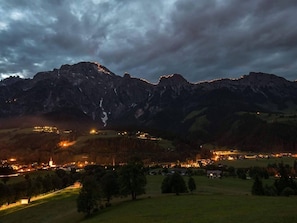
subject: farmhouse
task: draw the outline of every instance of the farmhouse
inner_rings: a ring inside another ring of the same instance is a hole
[[[206,173],[208,178],[212,179],[217,178],[221,178],[222,176],[222,170],[207,170]]]
[[[28,198],[22,198],[20,202],[22,203],[20,204],[29,204],[29,202],[30,202]]]

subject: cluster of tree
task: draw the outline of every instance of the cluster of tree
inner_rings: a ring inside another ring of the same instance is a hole
[[[288,176],[293,178],[297,177],[297,160],[295,160],[293,166],[281,164],[274,163],[272,164],[268,164],[267,167],[261,167],[255,166],[243,168],[236,168],[232,166],[227,166],[209,165],[204,169],[209,170],[220,170],[223,172],[223,176],[228,176],[237,177],[241,179],[246,179],[250,178],[255,179],[256,177],[257,176],[263,179],[267,179],[272,176],[273,177],[279,175],[281,169],[285,169],[286,172]],[[193,174],[197,174],[194,171]],[[279,167],[282,166],[282,168]]]
[[[70,173],[60,169],[53,172],[47,174],[43,176],[32,177],[29,173],[24,176],[24,180],[14,183],[9,183],[5,184],[0,182],[0,206],[4,204],[10,204],[18,201],[23,198],[27,198],[30,202],[31,197],[41,194],[61,189],[71,185],[76,181],[78,177],[76,175],[75,171],[70,172]]]
[[[280,163],[279,165],[278,163],[279,174],[279,178],[275,180],[273,185],[263,185],[262,179],[260,176],[256,176],[254,182],[252,186],[252,194],[255,195],[277,196],[284,196],[297,195],[297,184],[293,177],[290,174],[288,166],[283,164],[284,163]]]
[[[1,180],[2,178],[3,183],[6,184],[9,180],[10,179],[9,175],[14,174],[15,174],[15,172],[11,166],[7,165],[4,165],[0,167],[0,175],[2,175]]]
[[[267,179],[269,178],[269,173],[267,169],[268,168],[262,167],[251,167],[247,168],[239,168],[235,169],[235,167],[232,171],[234,172],[228,172],[232,174],[229,175],[236,176],[241,179],[245,179],[250,178],[255,179],[256,176],[258,176],[262,178]]]
[[[174,172],[173,174],[169,175],[168,175],[163,179],[161,187],[161,192],[164,193],[174,193],[177,195],[181,194],[179,193],[185,193],[189,191],[187,190],[189,189],[190,192],[194,191],[196,188],[195,180],[191,177],[189,177],[188,182],[188,188],[184,179],[178,172]]]
[[[122,166],[115,170],[109,170],[97,165],[88,166],[85,168],[85,172],[82,178],[82,187],[80,191],[79,195],[77,199],[77,208],[78,212],[83,212],[88,216],[93,213],[104,207],[103,201],[106,201],[105,206],[107,207],[111,205],[110,202],[113,197],[121,195],[125,196],[130,194],[133,201],[138,197],[137,196],[145,193],[146,177],[145,169],[143,163],[137,159],[129,161],[127,165]]]

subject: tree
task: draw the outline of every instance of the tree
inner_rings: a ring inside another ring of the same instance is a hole
[[[162,193],[174,193],[177,195],[179,195],[181,193],[187,192],[187,189],[186,184],[183,178],[179,173],[175,172],[175,173],[164,178],[163,182],[162,180],[162,185],[161,187]]]
[[[255,195],[264,195],[264,190],[263,185],[261,179],[257,176],[256,175],[255,180],[252,187],[252,194]]]
[[[264,188],[264,195],[267,196],[277,196],[277,192],[275,187],[273,185],[267,186],[269,185],[265,185]]]
[[[284,195],[283,190],[290,191],[286,188],[291,188],[295,193],[296,195],[297,189],[297,185],[295,181],[289,175],[289,167],[286,167],[283,163],[279,163],[278,167],[279,169],[280,178],[276,180],[275,179],[274,185],[277,191],[277,194],[280,195]]]
[[[3,204],[8,203],[8,199],[9,189],[7,185],[5,184],[0,183],[0,208]]]
[[[31,179],[29,174],[27,174],[25,175],[26,185],[26,189],[27,189],[26,191],[26,195],[28,199],[28,201],[29,203],[33,194],[33,184],[32,179]]]
[[[52,175],[52,182],[54,189],[55,190],[64,188],[62,179],[55,174],[56,175]]]
[[[243,179],[245,180],[247,176],[246,174],[247,170],[248,169],[242,168],[238,168],[236,172],[238,177],[238,178]]]
[[[8,166],[4,166],[0,167],[0,175],[4,175],[2,178],[3,183],[6,184],[9,180],[10,179],[9,175],[15,173],[15,172],[11,167],[7,165]]]
[[[96,180],[94,176],[86,176],[83,181],[82,184],[83,186],[80,191],[79,195],[77,199],[77,210],[78,212],[82,212],[86,214],[86,216],[88,216],[92,213],[98,210],[98,204],[100,201],[100,191],[98,183]]]
[[[110,201],[112,197],[113,196],[118,194],[119,192],[119,188],[118,177],[116,173],[117,172],[111,171],[107,172],[106,172],[101,179],[100,184],[101,184],[101,188],[103,196],[104,197],[105,197],[107,201],[107,205],[110,205]]]
[[[186,184],[183,178],[179,173],[175,172],[171,177],[170,181],[171,185],[172,191],[173,192],[177,195],[181,194],[179,193],[187,192],[187,189]]]
[[[171,176],[167,176],[163,179],[161,187],[161,192],[164,193],[170,193],[172,192],[171,187],[170,180]]]
[[[77,208],[78,212],[82,212],[85,213],[86,216],[89,216],[92,212],[96,210],[98,206],[97,203],[97,202],[93,195],[87,190],[82,188],[80,191],[80,192],[77,199]]]
[[[280,195],[283,196],[288,196],[295,195],[295,191],[290,187],[287,187],[283,189]]]
[[[144,167],[143,163],[139,160],[136,159],[131,161],[126,165],[120,168],[119,176],[120,192],[120,193],[124,195],[131,194],[132,201],[136,199],[137,195],[144,194],[145,192],[145,187],[147,182],[146,179]]]
[[[68,186],[69,186],[74,183],[70,175],[73,173],[67,173],[65,170],[61,169],[57,169],[55,172],[57,176],[61,179],[62,183],[61,187],[64,188]]]
[[[48,192],[52,190],[53,190],[53,186],[51,176],[50,174],[45,175],[47,176],[42,177],[42,182],[43,192]]]
[[[9,182],[10,177],[6,176],[5,176],[1,178],[4,184],[7,184],[8,180]]]
[[[196,190],[196,185],[195,181],[193,177],[190,177],[188,180],[188,187],[191,193],[195,190]]]

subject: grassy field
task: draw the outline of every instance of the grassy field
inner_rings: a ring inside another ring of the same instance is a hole
[[[47,198],[34,201],[29,205],[25,206],[20,206],[0,211],[0,223],[52,223],[77,223],[81,222],[85,223],[106,222],[144,222],[193,222],[206,223],[214,222],[219,223],[242,222],[240,223],[251,222],[264,223],[297,222],[296,203],[296,197],[264,197],[252,196],[250,192],[253,180],[242,180],[235,178],[211,179],[201,176],[194,178],[198,189],[192,194],[184,194],[177,196],[170,194],[164,195],[160,193],[160,188],[163,176],[147,176],[148,184],[146,189],[147,193],[139,197],[137,201],[130,201],[129,197],[125,198],[119,198],[112,200],[112,206],[102,210],[90,218],[85,219],[83,215],[76,212],[76,198],[78,193],[78,189],[67,189]],[[270,184],[272,180],[268,180],[266,183]]]
[[[213,222],[220,223],[229,223],[236,222],[246,223],[254,222],[261,223],[271,222],[269,223],[296,222],[297,216],[295,209],[296,198],[256,197],[252,196],[232,195],[201,195],[195,194],[193,195],[171,196],[163,196],[154,198],[139,200],[135,202],[126,202],[112,208],[103,210],[100,214],[90,219],[83,221],[84,223],[107,222],[105,223],[118,222],[126,223],[131,222],[140,222],[144,223],[155,222],[167,222],[188,223],[192,222],[207,223]]]
[[[242,180],[234,178],[213,179],[213,180],[203,177],[195,177],[197,187],[197,191],[192,194],[184,194],[180,196],[171,195],[160,195],[160,182],[164,179],[160,176],[148,176],[149,183],[147,189],[148,194],[143,196],[138,201],[126,201],[115,205],[110,208],[103,210],[95,216],[89,219],[83,220],[84,223],[108,222],[140,222],[144,223],[155,222],[178,222],[182,223],[191,222],[208,223],[212,222],[221,223],[239,222],[243,223],[248,222],[270,223],[293,222],[297,221],[297,215],[295,212],[295,207],[296,197],[263,197],[251,196],[250,192],[253,181],[249,180]]]

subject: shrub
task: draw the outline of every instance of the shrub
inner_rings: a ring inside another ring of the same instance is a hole
[[[177,195],[179,195],[181,193],[187,192],[187,187],[185,182],[183,178],[180,174],[175,172],[175,173],[164,178],[163,182],[162,183],[161,189],[162,193],[174,193]]]
[[[281,192],[281,194],[279,195],[284,196],[290,196],[295,194],[294,190],[290,187],[285,187]]]

